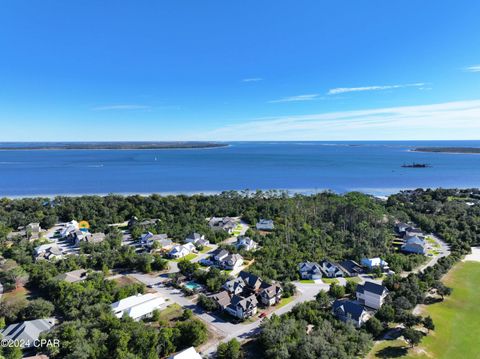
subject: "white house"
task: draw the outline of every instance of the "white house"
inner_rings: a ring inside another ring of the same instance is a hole
[[[331,262],[327,260],[321,260],[320,265],[321,269],[325,277],[330,278],[334,278],[343,277],[344,274],[342,270],[338,266]]]
[[[387,262],[378,257],[374,257],[376,258],[364,258],[361,260],[361,264],[369,269],[373,269],[377,267],[378,267],[382,269],[389,269],[388,264]]]
[[[202,357],[196,351],[194,347],[191,347],[169,357],[169,359],[202,359]]]
[[[260,219],[260,220],[256,225],[257,230],[270,231],[271,231],[274,229],[274,225],[273,220],[267,219]]]
[[[122,318],[125,314],[137,321],[146,318],[151,317],[153,311],[157,309],[161,309],[165,306],[165,302],[164,298],[157,293],[148,293],[146,294],[139,294],[125,298],[112,304],[111,305],[112,310],[117,318]]]
[[[345,322],[351,322],[357,328],[361,327],[370,317],[370,316],[363,306],[352,301],[343,299],[340,299],[335,301],[332,307],[332,313],[339,319]]]
[[[185,243],[187,244],[175,246],[169,253],[170,258],[182,258],[195,251],[196,250],[195,246],[191,243]]]
[[[253,250],[257,248],[257,243],[254,241],[249,237],[243,236],[239,236],[238,238],[237,236],[236,247],[239,249],[243,249],[247,251]]]
[[[238,268],[243,265],[244,261],[242,256],[239,254],[231,254],[225,258],[221,263],[221,266],[225,269],[229,270],[233,270]]]
[[[79,224],[76,220],[72,220],[71,222],[66,223],[60,232],[60,236],[63,238],[68,236],[69,235],[79,229]]]
[[[299,264],[298,266],[301,278],[303,279],[312,280],[321,279],[322,277],[322,272],[321,267],[318,263],[314,262],[310,262],[306,261]]]
[[[379,309],[383,304],[385,299],[388,294],[388,289],[382,285],[372,282],[368,281],[363,284],[357,285],[356,294],[357,300],[362,304],[368,307],[375,309]]]

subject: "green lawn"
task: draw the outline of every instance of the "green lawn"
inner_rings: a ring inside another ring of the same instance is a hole
[[[183,313],[183,309],[179,304],[175,303],[168,306],[168,307],[161,311],[160,315],[160,319],[169,322],[173,320],[177,319],[181,317]]]
[[[358,284],[362,281],[360,277],[356,276],[357,277],[350,277],[346,278],[346,281],[349,282],[353,282]]]
[[[374,346],[370,352],[365,359],[388,358],[397,358],[405,356],[407,354],[408,346],[406,342],[402,340],[389,340],[385,341],[376,342]]]
[[[193,259],[197,257],[197,255],[193,253],[191,253],[186,256],[181,258],[172,260],[172,261],[177,262],[179,262],[183,260],[191,261]]]
[[[333,284],[333,283],[337,284],[339,283],[338,279],[334,278],[322,278],[322,282],[326,284]]]
[[[206,253],[210,251],[210,249],[211,251],[213,247],[210,247],[206,246],[199,252],[202,253]]]
[[[295,298],[296,297],[292,296],[287,298],[282,298],[278,304],[277,304],[275,308],[278,309],[292,302]]]
[[[299,281],[300,283],[309,284],[314,284],[315,282],[314,280],[308,279],[303,279]]]
[[[424,338],[419,349],[409,354],[407,358],[460,358],[464,359],[475,358],[480,358],[480,347],[479,343],[480,333],[480,306],[478,305],[480,296],[480,262],[463,262],[456,265],[447,276],[445,280],[446,285],[453,288],[453,294],[442,302],[427,306],[423,314],[431,316],[435,324],[435,332]],[[422,348],[426,353],[422,354]]]

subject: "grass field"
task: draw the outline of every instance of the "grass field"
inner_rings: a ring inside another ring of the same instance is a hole
[[[339,282],[339,280],[335,278],[322,278],[322,282],[326,284],[338,284]]]
[[[480,296],[480,263],[468,261],[459,263],[449,272],[444,281],[447,286],[453,288],[453,293],[442,302],[422,307],[422,316],[431,315],[435,325],[435,330],[425,337],[420,345],[413,349],[408,349],[404,342],[400,340],[378,342],[369,354],[367,359],[380,358],[392,358],[425,359],[445,359],[456,358],[469,359],[480,358],[480,346],[479,342],[480,332],[480,308],[478,304]]]
[[[212,250],[214,248],[212,247],[206,246],[199,252],[202,253],[206,253]]]
[[[174,259],[171,261],[175,262],[179,262],[183,260],[191,261],[192,259],[196,258],[197,255],[193,253],[191,253],[189,254],[184,257],[178,259]]]
[[[307,284],[314,284],[315,282],[314,280],[308,279],[303,279],[299,281],[300,283]]]
[[[424,307],[423,315],[431,315],[436,327],[434,333],[424,338],[418,350],[409,353],[407,358],[459,358],[466,359],[480,358],[480,308],[479,304],[480,292],[480,262],[468,262],[458,263],[445,278],[445,284],[453,288],[453,294],[442,302]]]
[[[282,298],[278,304],[276,305],[276,309],[278,309],[292,302],[295,298],[296,297],[292,296],[287,298]]]

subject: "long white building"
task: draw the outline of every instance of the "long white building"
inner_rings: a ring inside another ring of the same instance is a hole
[[[156,293],[149,293],[147,294],[139,294],[125,298],[112,304],[111,305],[112,310],[117,318],[120,318],[126,315],[137,321],[146,318],[151,317],[153,311],[157,309],[163,309],[165,305],[165,301],[163,297]]]

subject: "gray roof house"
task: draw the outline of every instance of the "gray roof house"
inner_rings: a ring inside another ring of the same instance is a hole
[[[257,309],[258,301],[255,294],[245,298],[238,296],[233,296],[230,304],[226,307],[226,311],[233,316],[240,319],[244,319],[252,316],[257,313]]]
[[[417,236],[413,236],[406,239],[405,243],[400,247],[403,252],[421,254],[425,254],[425,241]]]
[[[235,228],[237,225],[238,221],[233,218],[229,217],[212,217],[209,221],[209,226],[213,229],[220,229],[225,231],[228,233],[232,233]]]
[[[233,295],[238,295],[242,294],[246,286],[246,285],[242,278],[238,277],[236,278],[228,281],[224,283],[223,288],[227,291]]]
[[[281,299],[283,293],[283,289],[280,285],[275,283],[276,284],[268,285],[262,285],[262,288],[259,294],[260,300],[264,305],[268,306],[277,304]]]
[[[229,304],[230,306],[231,300],[230,295],[228,291],[221,291],[221,292],[214,294],[209,298],[211,298],[216,301],[220,309],[224,310]]]
[[[253,274],[243,271],[239,272],[239,277],[241,277],[245,283],[247,288],[248,289],[252,292],[257,293],[260,289],[263,282],[262,281],[259,277]]]
[[[321,268],[323,275],[328,278],[334,278],[343,277],[344,274],[340,267],[333,263],[333,262],[326,260],[322,260],[319,264]]]
[[[239,236],[238,238],[237,236],[236,247],[239,249],[243,249],[249,251],[257,248],[257,243],[254,241],[249,237],[243,236]]]
[[[79,270],[75,270],[57,275],[54,279],[62,280],[70,283],[74,283],[82,281],[86,279],[88,275],[88,272],[84,269],[77,269]]]
[[[12,324],[5,328],[0,331],[0,333],[3,339],[12,340],[18,341],[26,343],[30,343],[30,347],[34,345],[34,341],[38,339],[41,333],[49,331],[55,324],[55,318],[47,318],[45,319],[39,319]]]
[[[259,222],[257,222],[256,226],[257,230],[268,231],[272,231],[274,228],[274,224],[273,220],[267,219],[260,219]]]
[[[346,276],[351,277],[356,276],[363,273],[363,268],[356,262],[352,260],[343,260],[338,263],[338,264]]]
[[[344,299],[337,299],[334,303],[332,307],[332,313],[339,319],[345,322],[351,322],[355,327],[359,328],[369,319],[369,315],[363,306],[352,301]]]
[[[205,240],[205,235],[202,235],[198,233],[192,233],[186,237],[185,242],[186,243],[191,243],[195,245],[196,246],[208,246],[210,242],[206,239]]]
[[[298,267],[299,272],[302,279],[313,280],[322,278],[322,272],[321,267],[318,263],[306,261],[299,264]]]
[[[221,264],[223,268],[229,270],[233,270],[241,266],[244,262],[243,257],[239,254],[231,254],[225,258],[222,262]]]
[[[373,282],[367,281],[363,285],[361,284],[357,285],[356,294],[357,300],[362,304],[368,307],[375,309],[379,309],[383,305],[385,298],[388,294],[388,289],[382,285]]]

